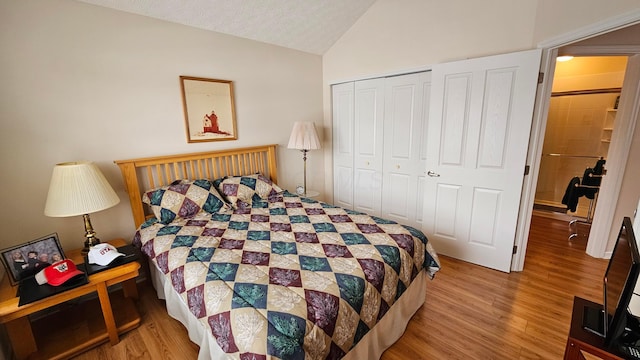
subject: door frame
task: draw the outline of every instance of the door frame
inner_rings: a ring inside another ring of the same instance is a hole
[[[542,150],[552,89],[553,78],[555,69],[555,59],[558,54],[558,49],[576,42],[617,30],[640,23],[640,9],[635,11],[611,18],[543,42],[538,44],[538,48],[543,49],[540,71],[544,74],[544,78],[536,96],[527,160],[530,167],[529,175],[524,180],[517,225],[515,243],[517,250],[512,260],[511,271],[523,271],[535,195],[541,160]],[[593,223],[587,249],[587,253],[592,256],[601,258],[605,257],[605,252],[608,242],[625,166],[631,144],[630,140],[621,145],[616,154],[609,154],[608,165],[612,165],[622,171],[610,172],[603,183],[601,191],[609,194],[599,201]],[[590,46],[573,48],[576,52],[580,51],[582,55],[633,55],[639,48],[626,46]],[[640,103],[640,92],[636,92],[627,102],[627,106],[637,108]],[[633,130],[638,116],[630,116],[628,123],[625,128]],[[633,131],[628,135],[629,139],[633,136]]]

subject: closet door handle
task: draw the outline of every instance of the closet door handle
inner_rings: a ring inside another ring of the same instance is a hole
[[[434,172],[430,170],[427,173],[428,176],[433,177],[440,177],[440,174]]]

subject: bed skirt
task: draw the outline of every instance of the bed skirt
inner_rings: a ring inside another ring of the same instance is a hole
[[[419,308],[424,304],[426,295],[427,272],[423,270],[418,275],[404,293],[389,310],[376,326],[367,333],[352,350],[347,353],[343,359],[347,360],[364,359],[379,359],[384,351],[395,343],[403,334],[409,321]],[[152,283],[157,293],[158,298],[166,300],[166,307],[169,315],[183,324],[187,330],[190,340],[200,346],[198,360],[221,359],[233,359],[220,348],[212,334],[203,327],[201,322],[192,314],[178,293],[174,291],[171,283],[165,276],[154,264],[150,262]]]

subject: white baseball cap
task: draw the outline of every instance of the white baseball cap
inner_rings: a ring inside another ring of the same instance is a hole
[[[115,247],[107,243],[100,243],[90,248],[88,255],[88,262],[91,264],[97,264],[103,266],[110,264],[114,259],[121,256],[125,256],[125,254],[120,253]]]

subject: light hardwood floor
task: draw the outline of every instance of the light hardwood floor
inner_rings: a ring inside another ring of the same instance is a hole
[[[602,278],[607,264],[606,260],[592,258],[585,254],[586,238],[580,237],[571,242],[567,240],[568,232],[567,222],[562,220],[533,216],[524,272],[507,274],[441,256],[442,269],[428,285],[426,304],[415,314],[402,338],[382,355],[382,360],[434,359],[562,359],[570,321],[573,297],[578,296],[597,302],[602,302]],[[185,328],[167,315],[162,301],[157,300],[150,285],[141,285],[140,307],[143,319],[141,327],[123,336],[120,343],[114,346],[105,344],[76,358],[83,359],[123,360],[128,359],[196,359],[198,348],[189,341]]]

